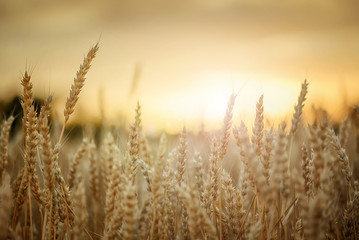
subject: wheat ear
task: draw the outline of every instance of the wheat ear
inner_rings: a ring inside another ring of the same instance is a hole
[[[93,59],[94,59],[99,48],[98,43],[93,47],[91,48],[87,55],[84,59],[82,65],[80,65],[80,69],[77,71],[76,76],[74,79],[74,83],[72,84],[69,96],[67,98],[64,111],[64,122],[63,126],[59,140],[59,142],[61,142],[63,135],[65,127],[65,126],[74,110],[76,104],[85,81],[85,77],[91,66],[91,63]]]
[[[264,118],[263,114],[264,110],[263,103],[263,95],[261,95],[256,105],[256,112],[255,121],[255,125],[253,129],[252,142],[254,144],[256,153],[259,161],[261,159],[262,151],[262,143],[264,124]]]
[[[128,159],[126,173],[130,181],[135,181],[137,170],[139,163],[140,146],[139,145],[138,123],[139,122],[135,121],[136,122],[130,125],[129,134],[127,145],[128,151],[127,149]]]
[[[159,213],[158,208],[157,206],[160,205],[161,201],[160,197],[162,196],[162,191],[160,191],[162,188],[161,184],[162,180],[162,172],[165,166],[164,156],[167,150],[167,138],[165,134],[161,135],[160,144],[158,151],[158,158],[155,164],[155,167],[152,178],[152,209],[153,209],[152,222],[150,234],[150,240],[152,240],[153,239],[156,221],[157,214]]]
[[[72,163],[71,161],[69,180],[69,188],[72,189],[77,182],[76,182],[78,179],[77,172],[78,166],[79,168],[80,161],[84,156],[87,150],[88,150],[88,146],[89,142],[87,138],[84,138],[80,147],[73,159]]]
[[[53,162],[55,161],[54,152],[52,147],[50,133],[50,129],[48,123],[48,118],[51,113],[51,107],[52,97],[49,97],[45,102],[41,109],[40,114],[38,121],[38,129],[41,147],[42,147],[43,158],[44,168],[44,172],[46,191],[46,199],[51,203],[46,204],[44,221],[44,226],[42,236],[45,237],[46,226],[47,218],[47,214],[49,219],[49,225],[48,236],[51,240],[52,227],[52,223],[54,220],[52,219],[53,205],[53,195],[55,184],[55,175],[53,167]]]
[[[292,120],[292,125],[290,130],[290,134],[293,135],[297,130],[300,119],[304,105],[304,101],[306,100],[306,96],[308,91],[308,84],[306,79],[302,84],[300,94],[298,98],[298,102],[294,109],[295,109]]]
[[[10,116],[7,120],[6,119],[2,125],[0,139],[0,182],[2,181],[8,162],[8,150],[9,138],[11,127],[12,124],[15,118],[12,116]]]
[[[299,96],[298,97],[298,102],[296,106],[294,108],[295,111],[292,118],[292,125],[289,133],[290,139],[289,147],[288,164],[288,169],[290,172],[291,168],[291,158],[293,146],[294,136],[298,128],[298,123],[300,122],[300,118],[302,114],[302,109],[303,111],[304,104],[308,90],[308,84],[306,78],[305,80],[301,86],[301,91]]]
[[[229,100],[222,130],[222,135],[219,148],[220,169],[219,178],[219,212],[220,230],[219,228],[220,236],[220,240],[224,239],[223,238],[222,229],[222,184],[223,166],[223,162],[227,149],[230,135],[231,131],[233,113],[233,109],[236,97],[236,95],[232,94]]]

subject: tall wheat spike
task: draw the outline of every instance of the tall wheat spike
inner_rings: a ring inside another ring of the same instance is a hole
[[[79,95],[84,85],[85,81],[85,77],[91,66],[92,61],[95,57],[99,47],[98,42],[95,46],[90,49],[87,55],[84,59],[82,64],[80,65],[80,69],[77,71],[76,76],[72,85],[71,86],[70,94],[67,98],[65,105],[64,114],[64,122],[63,126],[59,140],[59,142],[61,142],[63,135],[65,127],[65,126],[74,110],[76,104],[79,98]]]

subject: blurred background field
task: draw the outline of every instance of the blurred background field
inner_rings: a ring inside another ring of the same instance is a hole
[[[208,130],[219,129],[228,98],[233,91],[238,93],[235,121],[243,120],[248,124],[253,121],[255,112],[254,106],[260,95],[264,94],[266,118],[273,124],[290,117],[300,84],[306,77],[311,85],[304,116],[310,123],[314,118],[312,106],[327,109],[330,120],[337,121],[343,119],[354,104],[358,102],[359,82],[359,16],[357,12],[359,5],[357,1],[254,1],[240,0],[212,1],[100,1],[16,1],[0,1],[0,99],[3,107],[21,92],[20,77],[26,67],[31,70],[35,96],[41,99],[53,94],[56,115],[62,115],[63,104],[76,71],[84,53],[99,40],[101,48],[86,81],[72,123],[83,123],[84,119],[99,124],[102,110],[108,123],[127,127],[134,114],[134,109],[138,100],[143,107],[143,119],[146,133],[156,135],[162,131],[177,133],[185,124],[189,130],[199,131],[202,125]]]

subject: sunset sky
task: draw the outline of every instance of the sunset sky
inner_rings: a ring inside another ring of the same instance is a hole
[[[75,118],[98,121],[100,112],[99,101],[101,95],[106,117],[110,123],[118,123],[120,114],[126,116],[126,123],[131,122],[137,99],[143,107],[143,119],[147,131],[167,130],[175,131],[185,124],[194,129],[204,120],[208,127],[216,126],[221,122],[225,112],[226,103],[232,92],[238,93],[235,109],[235,121],[253,119],[255,111],[255,102],[264,93],[264,108],[268,118],[276,123],[281,119],[291,115],[300,90],[301,83],[306,77],[310,84],[306,109],[308,117],[312,104],[326,108],[331,118],[338,119],[343,117],[348,106],[359,103],[359,1],[310,0],[274,1],[245,0],[159,1],[148,0],[122,1],[109,0],[101,1],[10,1],[0,0],[0,99],[4,100],[20,92],[20,78],[26,66],[31,69],[35,95],[42,97],[52,94],[56,102],[56,110],[60,115],[74,77],[86,53],[96,42],[100,41],[100,50],[87,77],[86,83],[75,111]],[[138,77],[137,87],[131,92],[135,69]]]

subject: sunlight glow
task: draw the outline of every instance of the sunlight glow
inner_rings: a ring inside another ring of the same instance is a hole
[[[203,74],[200,79],[201,85],[197,91],[197,94],[199,94],[199,98],[201,111],[201,116],[202,120],[213,122],[217,121],[222,119],[225,113],[226,108],[228,100],[233,90],[233,83],[234,79],[230,74],[222,72],[209,72],[211,73]]]

